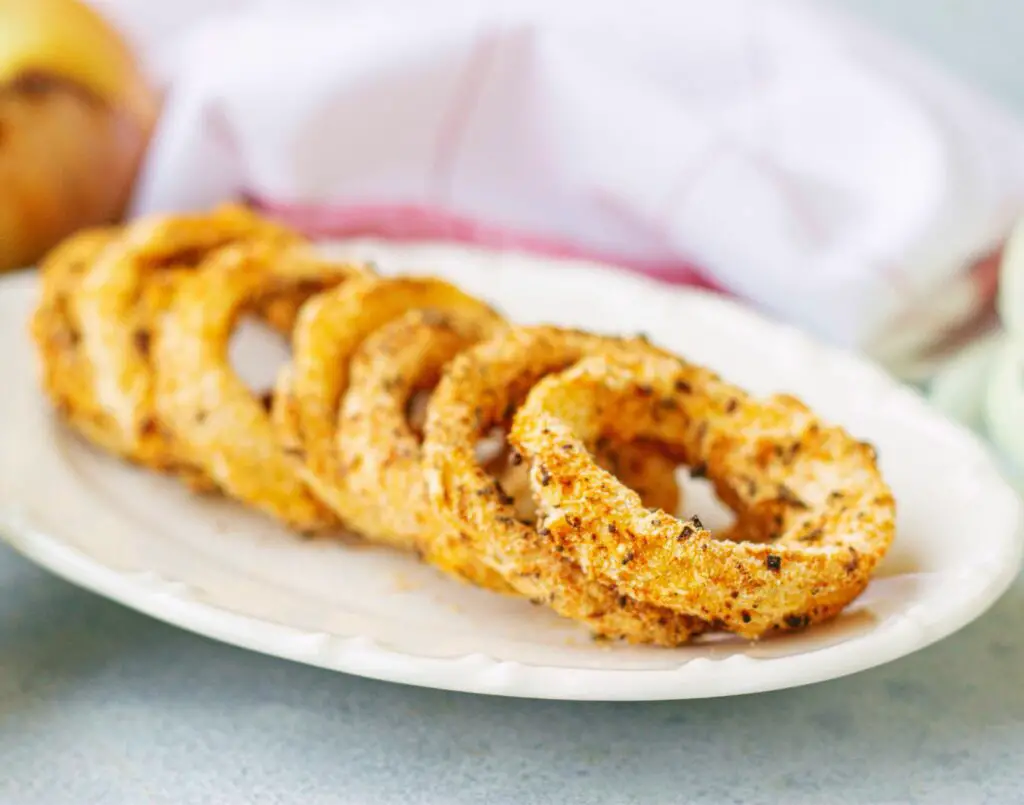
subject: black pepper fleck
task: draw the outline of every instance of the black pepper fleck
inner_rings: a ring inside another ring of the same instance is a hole
[[[151,334],[145,330],[136,330],[133,338],[135,347],[139,354],[145,357],[150,354],[151,340]]]
[[[809,508],[807,504],[788,487],[784,484],[780,484],[778,488],[777,498],[788,505],[800,509],[805,509]]]
[[[508,494],[504,489],[500,482],[496,480],[494,483],[494,487],[497,498],[499,502],[506,505],[510,505],[514,503],[514,497]]]
[[[779,555],[769,554],[766,559],[766,565],[770,570],[779,571],[781,568],[782,559]]]

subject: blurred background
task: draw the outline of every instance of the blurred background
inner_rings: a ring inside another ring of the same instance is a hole
[[[238,198],[315,236],[439,240],[607,262],[670,282],[696,285],[729,295],[830,341],[865,353],[931,395],[937,406],[994,440],[1011,467],[1024,465],[1024,391],[1020,387],[1024,298],[1011,236],[1024,208],[1024,84],[1014,63],[1024,17],[1011,2],[839,0],[726,0],[720,3],[605,0],[590,3],[313,0],[195,0],[160,4],[142,0],[0,0],[0,268],[28,268],[69,232],[137,215],[201,208]]]

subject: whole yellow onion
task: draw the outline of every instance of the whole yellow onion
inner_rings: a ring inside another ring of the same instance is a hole
[[[102,18],[77,0],[0,0],[0,271],[33,263],[62,238],[79,228],[114,221],[121,215],[157,114],[157,100],[126,43]]]

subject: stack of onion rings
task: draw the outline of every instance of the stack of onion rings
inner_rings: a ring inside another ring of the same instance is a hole
[[[346,525],[370,540],[427,555],[446,527],[428,497],[422,463],[422,450],[409,413],[415,392],[432,392],[447,362],[485,336],[504,330],[505,324],[490,314],[445,313],[417,308],[388,323],[366,339],[351,361],[348,389],[343,398],[335,445],[341,466],[336,474],[338,486],[344,490],[338,510]],[[680,497],[670,461],[642,446],[627,445],[618,451],[610,445],[601,445],[595,456],[600,465],[615,469],[649,504],[675,508]],[[524,465],[510,458],[507,450],[488,466],[487,493],[507,502],[524,525],[533,525],[536,511]],[[458,531],[449,532],[447,568],[460,578],[490,589],[512,592],[512,587],[483,563]]]
[[[561,554],[543,529],[516,519],[513,502],[494,492],[490,476],[476,457],[474,446],[494,426],[508,423],[532,386],[547,374],[561,370],[588,355],[635,350],[654,352],[645,342],[609,338],[576,331],[542,328],[515,328],[460,354],[448,367],[429,404],[425,430],[424,457],[430,498],[450,527],[439,531],[425,552],[430,562],[456,575],[462,574],[461,560],[467,553],[499,573],[514,590],[536,602],[543,602],[562,615],[584,623],[599,636],[674,646],[707,629],[704,621],[632,597],[608,584],[587,578],[576,563]]]
[[[478,319],[482,328],[488,320],[495,327],[503,321],[491,308],[442,280],[430,278],[395,278],[350,282],[312,298],[302,309],[294,329],[292,344],[292,360],[282,373],[275,389],[272,412],[279,438],[288,450],[302,462],[302,475],[319,496],[344,522],[349,514],[362,506],[362,501],[342,483],[346,464],[336,447],[337,423],[343,399],[349,387],[350,362],[363,341],[382,326],[412,310],[426,309]]]
[[[321,291],[370,274],[362,266],[326,263],[303,244],[281,248],[253,242],[223,248],[206,260],[200,268],[179,280],[174,297],[158,326],[153,348],[156,411],[173,435],[180,452],[228,494],[278,518],[301,532],[314,532],[336,524],[336,520],[299,478],[299,464],[276,440],[268,410],[228,365],[228,345],[233,329],[243,313],[267,300],[285,299],[296,304]]]
[[[103,248],[80,276],[71,293],[71,318],[79,333],[81,353],[90,370],[90,381],[81,385],[69,401],[71,422],[89,420],[94,434],[101,434],[103,447],[152,469],[177,473],[199,489],[211,485],[202,472],[178,453],[155,411],[150,350],[156,321],[169,304],[177,278],[192,271],[206,256],[226,244],[258,239],[281,244],[299,240],[296,234],[268,222],[239,207],[225,206],[206,216],[145,218],[133,223]]]
[[[753,639],[832,618],[860,593],[894,537],[895,504],[870,447],[818,419],[799,402],[783,395],[757,401],[717,376],[645,342],[550,327],[513,328],[490,306],[435,277],[378,278],[369,268],[324,262],[299,235],[230,205],[207,215],[143,219],[124,228],[83,232],[53,252],[42,265],[42,296],[30,327],[43,363],[42,385],[58,412],[84,436],[112,453],[179,478],[197,490],[223,492],[305,533],[350,530],[370,542],[416,553],[448,574],[491,590],[523,596],[585,625],[597,636],[670,646],[715,629]],[[266,402],[255,396],[229,366],[228,343],[239,317],[250,312],[291,339],[292,356]],[[718,495],[737,515],[734,526],[712,536],[696,517],[679,520],[678,465],[709,479]],[[497,433],[509,435],[499,456],[487,461],[479,447]],[[415,409],[426,405],[421,429]]]

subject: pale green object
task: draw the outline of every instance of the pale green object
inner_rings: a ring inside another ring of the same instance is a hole
[[[1024,356],[1024,219],[1016,225],[1007,242],[1003,252],[1000,269],[997,309],[1003,326],[1015,345],[1018,355]]]
[[[1019,474],[1024,475],[1024,358],[1017,342],[1011,338],[1004,338],[1000,344],[988,376],[984,396],[984,418],[986,434],[999,451]]]
[[[1008,240],[1002,256],[997,308],[1004,330],[981,340],[962,351],[936,374],[927,390],[932,403],[949,416],[975,430],[991,442],[1007,464],[1012,475],[1024,481],[1024,220],[1017,224]]]
[[[985,393],[985,424],[987,436],[1010,463],[1019,477],[1024,477],[1024,276],[1024,219],[1017,224],[1006,245],[1001,262],[997,308],[1006,333],[999,344],[998,353],[989,372]]]
[[[928,389],[929,398],[936,407],[951,418],[980,433],[985,432],[985,388],[1003,337],[999,334],[988,336],[967,347],[942,367],[932,380]]]

